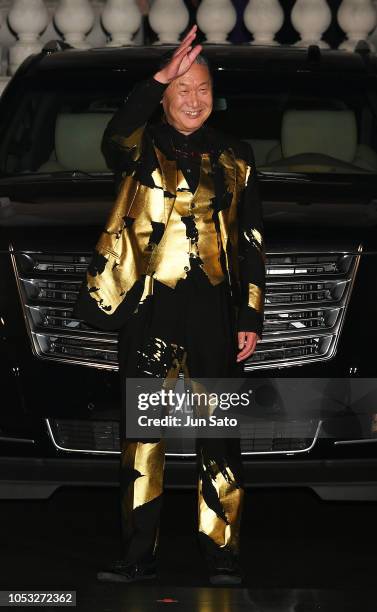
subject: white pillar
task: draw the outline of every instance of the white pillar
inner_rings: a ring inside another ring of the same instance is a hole
[[[279,44],[273,39],[284,23],[284,13],[278,0],[250,0],[244,12],[244,21],[247,28],[253,35],[254,39],[250,44],[261,45],[275,45]]]
[[[197,13],[197,22],[201,31],[205,33],[206,37],[206,42],[210,43],[221,44],[228,42],[227,37],[236,24],[237,18],[237,14],[231,0],[202,0]]]
[[[89,0],[60,0],[59,4],[54,15],[54,20],[57,27],[64,36],[65,41],[74,47],[84,49],[90,48],[90,44],[85,39],[86,34],[92,29],[94,23],[95,17],[93,9]]]
[[[338,47],[349,51],[353,51],[356,45],[359,40],[367,40],[368,33],[372,31],[375,26],[377,21],[376,16],[376,9],[371,0],[343,0],[338,10],[337,17],[339,25],[347,35],[347,39]]]
[[[39,36],[47,26],[49,19],[48,12],[43,0],[15,0],[8,15],[9,24],[12,29],[18,35],[18,41],[9,49],[9,69],[12,76],[24,59],[30,55],[41,51],[42,45],[39,40]]]
[[[133,44],[132,37],[139,28],[142,20],[141,13],[137,5],[135,0],[107,0],[107,3],[102,13],[102,23],[107,32],[111,33],[111,41],[106,45],[113,47]]]
[[[300,39],[295,45],[306,47],[310,45],[317,45],[322,48],[329,48],[328,44],[322,40],[322,36],[329,26],[331,22],[331,12],[326,0],[297,0],[292,10],[291,17],[291,21],[294,27],[300,33]]]
[[[158,35],[158,43],[163,44],[177,44],[179,36],[189,23],[189,14],[183,0],[154,0],[153,4],[149,13],[149,22],[152,28]]]

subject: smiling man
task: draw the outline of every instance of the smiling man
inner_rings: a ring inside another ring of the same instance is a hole
[[[200,129],[211,113],[213,105],[212,87],[210,74],[206,63],[201,56],[197,56],[195,61],[187,72],[172,81],[164,93],[162,102],[166,118],[169,124],[182,134],[188,136],[198,129]],[[154,78],[163,84],[170,83],[161,79],[167,78],[162,71],[156,74]]]
[[[164,465],[165,440],[137,440],[128,438],[125,425],[125,382],[128,378],[159,377],[163,382],[175,380],[182,369],[188,380],[239,377],[243,374],[242,362],[252,355],[262,332],[265,277],[262,220],[253,152],[249,145],[212,129],[205,124],[213,108],[212,77],[200,45],[191,47],[196,35],[195,25],[174,53],[152,77],[140,83],[110,121],[104,133],[102,149],[108,164],[115,171],[118,181],[118,196],[88,271],[86,284],[80,298],[79,313],[88,322],[103,329],[119,329],[119,362],[123,393],[121,417],[121,501],[123,545],[121,560],[97,575],[100,580],[130,582],[155,576]],[[198,538],[213,584],[240,583],[242,578],[239,563],[240,527],[243,498],[242,466],[239,438],[212,439],[196,438],[198,474]],[[161,102],[165,113],[162,122],[152,124],[148,121]],[[127,411],[137,410],[135,406],[127,405]]]

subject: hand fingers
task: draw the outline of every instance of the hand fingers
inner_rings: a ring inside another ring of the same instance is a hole
[[[195,34],[196,36],[197,26],[195,23],[192,27],[181,42],[181,44],[182,44],[187,41],[189,37]]]
[[[182,40],[180,44],[174,53],[173,56],[174,57],[180,53],[181,53],[183,49],[187,48],[195,38],[196,36],[196,32],[197,26],[193,26],[193,27],[183,40]]]
[[[250,348],[245,345],[244,349],[238,353],[237,357],[237,361],[243,360],[244,359],[251,354],[252,350],[252,348]]]
[[[178,58],[178,57],[180,58],[185,55],[188,51],[192,49],[192,45],[188,44],[183,47],[178,49],[177,52],[175,52],[172,59],[174,60]]]
[[[237,358],[238,361],[243,360],[249,357],[254,353],[256,346],[256,342],[253,342],[249,349],[247,346],[246,346],[244,350],[240,352]]]
[[[238,332],[238,348],[241,349],[244,347],[245,343],[245,336],[246,336],[245,332]]]
[[[242,360],[250,356],[255,350],[257,342],[257,338],[255,334],[251,334],[247,336],[247,337],[245,346],[242,349],[238,354],[237,357],[237,362]],[[239,335],[240,337],[240,332]]]
[[[189,41],[183,46],[178,48],[178,50],[173,54],[172,61],[176,60],[178,58],[182,58],[188,51],[192,49],[192,45],[190,43],[193,41]]]
[[[237,361],[243,360],[244,359],[250,355],[253,351],[253,347],[250,345],[246,344],[244,348],[238,353],[237,357]]]
[[[188,53],[188,58],[191,65],[195,60],[195,59],[200,53],[202,49],[202,46],[200,45],[196,45],[192,50],[192,51]]]
[[[175,76],[181,75],[189,69],[202,49],[202,45],[196,45],[193,49],[192,44],[196,36],[197,26],[194,25],[174,53],[170,62],[171,70],[176,73]]]
[[[191,66],[202,49],[202,45],[196,45],[193,50],[191,46],[190,46],[182,50],[173,60],[172,64],[177,72],[177,77],[185,73]]]
[[[241,361],[243,361],[248,358],[254,353],[255,347],[251,347],[250,350],[247,351],[246,349],[238,354],[236,360],[238,364]]]

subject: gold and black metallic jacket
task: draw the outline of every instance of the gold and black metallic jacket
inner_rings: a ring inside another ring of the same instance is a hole
[[[164,86],[151,79],[135,89],[107,126],[102,140],[102,150],[109,166],[114,169],[117,179],[117,194],[115,203],[97,244],[75,312],[90,324],[105,330],[119,329],[135,309],[143,291],[146,280],[155,278],[174,288],[179,276],[167,262],[182,259],[182,251],[173,223],[188,190],[187,185],[174,157],[174,150],[165,134],[172,127],[162,124],[148,125],[147,120],[162,95]],[[203,210],[209,211],[217,231],[223,276],[214,263],[210,263],[209,246],[209,225],[203,217],[200,231],[203,269],[212,284],[219,282],[225,277],[230,285],[238,317],[238,331],[255,331],[262,336],[265,280],[265,259],[261,208],[253,152],[248,144],[231,138],[207,127],[203,127],[206,140],[210,145],[210,153],[202,155],[199,184],[194,197],[199,198]],[[186,273],[180,272],[179,278],[184,278]]]

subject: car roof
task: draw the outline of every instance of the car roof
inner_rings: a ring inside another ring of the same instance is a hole
[[[288,45],[266,46],[243,44],[241,45],[203,45],[203,53],[209,60],[214,71],[226,70],[269,71],[282,71],[293,72],[300,71],[341,72],[356,73],[375,72],[377,59],[363,47],[359,53],[335,49],[321,49],[315,46],[304,48]],[[97,47],[84,50],[69,48],[62,50],[52,51],[52,42],[58,45],[60,41],[50,41],[26,70],[41,73],[59,70],[66,72],[96,69],[100,72],[127,71],[151,73],[159,64],[163,56],[176,47],[167,45],[110,47]]]

